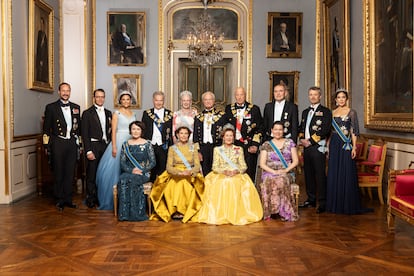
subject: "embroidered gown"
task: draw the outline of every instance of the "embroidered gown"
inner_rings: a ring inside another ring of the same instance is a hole
[[[343,149],[344,143],[334,128],[330,137],[329,148],[328,174],[327,179],[327,199],[326,208],[328,212],[347,214],[357,214],[365,211],[361,207],[356,163],[354,159],[352,159],[351,150],[347,150]],[[359,134],[359,129],[356,111],[351,109],[347,116],[341,117],[332,117],[347,137],[352,133],[358,136]]]
[[[186,143],[188,144],[169,147],[168,152],[167,166],[165,171],[157,178],[153,185],[150,196],[154,207],[154,212],[150,219],[153,220],[162,220],[168,223],[174,214],[183,215],[182,222],[197,221],[198,216],[198,212],[202,204],[201,200],[204,192],[204,178],[200,172],[200,163],[198,155],[198,144]],[[174,149],[174,147],[178,148],[192,168],[192,176],[177,175],[181,172],[187,169],[183,161]]]
[[[117,153],[115,159],[112,155],[112,142],[108,145],[99,163],[97,171],[96,180],[99,204],[99,210],[113,210],[113,186],[118,184],[120,173],[120,157],[121,147],[124,141],[128,140],[130,138],[129,131],[129,124],[136,120],[135,114],[129,118],[118,111],[114,111],[118,114],[118,123],[116,131],[116,137]]]
[[[129,145],[126,140],[122,146],[120,158],[121,173],[118,186],[118,203],[119,201],[118,216],[118,220],[138,221],[147,220],[148,218],[146,212],[146,198],[143,189],[143,184],[149,181],[149,172],[155,165],[155,155],[151,144],[148,140],[146,143],[139,145]],[[132,171],[135,167],[131,160],[128,157],[126,153],[126,147],[128,147],[129,151],[135,160],[140,164],[143,169],[143,175],[133,174]]]
[[[293,179],[290,173],[283,175],[276,175],[262,170],[261,183],[259,184],[260,192],[264,213],[264,217],[270,217],[271,214],[278,214],[287,221],[296,221],[299,217],[295,209],[295,202],[293,197],[291,194],[291,183],[293,183]],[[267,140],[259,149],[267,152],[266,165],[275,170],[284,169],[283,163],[282,162]],[[291,149],[297,145],[290,139],[286,139],[283,148],[279,149],[288,165],[292,162]]]
[[[212,172],[207,175],[205,179],[205,190],[202,209],[201,207],[199,214],[199,222],[211,224],[224,224],[243,225],[259,221],[263,216],[263,210],[258,193],[250,178],[245,172],[247,168],[244,158],[243,149],[234,145],[229,148],[222,146],[214,148]],[[231,166],[219,153],[220,150],[237,166],[240,173],[233,176],[229,177],[224,174],[224,170],[234,170]]]
[[[174,134],[177,128],[181,126],[185,126],[189,128],[191,131],[190,138],[189,136],[189,141],[193,141],[194,123],[194,119],[197,114],[195,110],[192,110],[191,114],[189,115],[184,114],[181,110],[180,110],[173,112],[172,133]],[[173,134],[174,139],[175,141],[175,137]]]

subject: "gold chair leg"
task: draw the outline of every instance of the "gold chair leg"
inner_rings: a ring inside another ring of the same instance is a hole
[[[114,185],[113,188],[113,194],[114,210],[114,216],[117,217],[118,205],[118,196],[117,185]]]

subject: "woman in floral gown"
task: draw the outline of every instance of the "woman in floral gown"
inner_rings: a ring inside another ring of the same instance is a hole
[[[263,207],[265,220],[270,220],[271,215],[279,215],[282,221],[296,221],[299,217],[295,207],[295,203],[294,198],[291,193],[291,184],[294,180],[294,176],[291,172],[298,164],[298,156],[296,146],[292,140],[287,138],[283,138],[284,127],[282,122],[278,121],[273,123],[271,131],[273,139],[264,142],[260,149],[260,155],[259,164],[263,171],[261,177],[261,182],[259,185]]]

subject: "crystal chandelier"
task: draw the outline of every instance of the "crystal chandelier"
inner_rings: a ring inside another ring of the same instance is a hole
[[[224,35],[222,32],[220,35],[218,29],[212,24],[210,16],[207,13],[207,8],[208,0],[202,0],[204,6],[204,10],[194,27],[194,33],[190,32],[187,36],[187,40],[189,52],[189,58],[193,62],[199,64],[204,67],[218,62],[223,59],[222,53],[223,47]]]

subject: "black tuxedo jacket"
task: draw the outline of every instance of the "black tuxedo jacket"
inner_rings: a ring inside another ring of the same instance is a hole
[[[67,125],[60,104],[61,103],[60,99],[58,101],[48,104],[45,109],[45,115],[43,127],[43,144],[48,147],[50,142],[51,138],[55,138],[58,136],[66,136]],[[81,120],[80,113],[80,108],[77,104],[70,102],[70,106],[72,123],[72,127],[70,133],[71,137],[78,138],[80,135]]]
[[[255,146],[259,146],[261,142],[262,137],[263,125],[263,121],[259,107],[251,103],[245,102],[246,107],[245,114],[241,127],[241,135],[245,141],[245,145],[250,146],[254,145]],[[236,130],[237,115],[237,111],[236,106],[234,103],[226,106],[225,111],[227,121],[233,125]]]
[[[82,113],[82,122],[81,131],[84,149],[85,154],[86,153],[91,150],[91,138],[98,139],[96,140],[102,141],[103,133],[100,122],[99,117],[94,104]],[[107,143],[111,141],[111,128],[112,114],[110,110],[104,109],[105,113],[105,131],[107,139]]]
[[[332,115],[331,111],[327,108],[320,104],[316,109],[311,121],[309,125],[310,141],[312,145],[318,144],[318,142],[329,137],[331,129],[332,119]],[[302,116],[300,130],[300,135],[299,133],[300,138],[305,138],[305,132],[307,117],[310,110],[310,106],[302,112]]]
[[[285,100],[285,102],[280,122],[282,122],[284,126],[284,137],[292,139],[297,144],[298,131],[299,127],[298,118],[298,106],[291,102]],[[275,101],[265,104],[264,113],[264,135],[266,140],[271,139],[271,129],[274,122],[274,117]]]
[[[211,126],[211,133],[213,140],[214,147],[215,146],[221,145],[222,141],[221,137],[220,137],[223,125],[226,123],[225,113],[222,111],[216,110],[215,108],[211,111],[213,115],[213,122]],[[204,131],[204,125],[205,113],[201,112],[195,117],[194,124],[193,142],[196,143],[202,144],[203,143]]]
[[[161,124],[162,128],[161,132],[163,144],[167,143],[168,145],[172,145],[173,142],[172,135],[174,135],[172,132],[172,123],[173,113],[169,110],[164,108],[164,116],[163,121],[165,121]],[[157,120],[155,116],[154,109],[155,108],[151,108],[151,109],[146,110],[143,112],[142,121],[145,125],[145,127],[144,138],[151,141],[152,139],[154,123]]]

